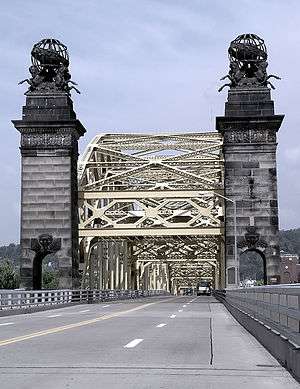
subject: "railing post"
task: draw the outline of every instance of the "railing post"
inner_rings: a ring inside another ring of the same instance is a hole
[[[88,304],[92,304],[93,302],[93,291],[89,289],[87,292],[87,302]]]

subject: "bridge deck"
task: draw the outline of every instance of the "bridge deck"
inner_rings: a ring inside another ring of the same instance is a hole
[[[223,389],[244,388],[275,388],[295,389],[300,386],[290,375],[247,331],[236,322],[223,306],[212,297],[184,296],[186,297],[160,297],[135,301],[128,301],[90,305],[81,305],[26,315],[0,317],[0,376],[1,387],[6,389],[63,388],[75,389],[80,388],[123,388],[137,389],[156,388],[184,388],[188,389],[199,388]]]

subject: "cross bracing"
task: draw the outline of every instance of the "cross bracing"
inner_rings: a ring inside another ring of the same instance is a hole
[[[102,270],[101,277],[107,278],[106,286],[111,282],[109,275],[104,276],[113,266],[114,282],[116,281],[115,273],[126,266],[126,274],[122,274],[123,283],[117,286],[123,287],[124,283],[150,287],[162,286],[171,288],[177,286],[180,279],[194,284],[199,277],[216,274],[215,267],[219,268],[222,261],[224,206],[223,200],[217,194],[223,194],[223,173],[222,138],[217,132],[202,133],[170,134],[149,135],[145,134],[112,134],[96,136],[88,146],[79,165],[79,233],[81,241],[81,250],[84,261],[85,282],[91,278],[96,279],[91,265],[97,256],[101,256],[100,261],[107,261],[106,268]],[[121,246],[116,242],[123,242]]]

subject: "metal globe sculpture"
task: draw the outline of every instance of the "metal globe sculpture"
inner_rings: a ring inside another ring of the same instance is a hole
[[[254,34],[242,34],[232,41],[230,45],[228,50],[229,58],[230,62],[238,61],[241,67],[245,62],[252,63],[259,62],[267,60],[267,52],[265,44],[263,39]]]
[[[52,38],[48,38],[40,41],[33,46],[31,53],[31,60],[32,64],[29,69],[32,78],[25,79],[18,83],[21,84],[25,82],[29,83],[29,88],[26,94],[31,93],[66,93],[70,96],[70,92],[73,88],[77,93],[81,92],[75,87],[76,83],[71,80],[71,76],[68,69],[69,63],[69,57],[67,47],[58,40]]]
[[[41,70],[45,67],[59,67],[60,65],[69,66],[69,57],[67,47],[58,40],[50,38],[48,39],[44,39],[35,44],[32,49],[31,54],[31,58],[32,64]]]
[[[256,35],[247,33],[240,35],[231,42],[228,51],[230,65],[230,69],[228,74],[221,78],[221,80],[228,78],[230,82],[223,85],[219,90],[220,91],[227,86],[231,88],[237,88],[235,87],[245,88],[270,87],[275,90],[275,88],[269,80],[271,78],[280,79],[280,77],[273,75],[267,75],[267,69],[268,65],[267,60],[268,57],[266,47],[263,39]]]

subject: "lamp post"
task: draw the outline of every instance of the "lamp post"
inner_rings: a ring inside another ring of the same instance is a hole
[[[237,213],[236,200],[229,199],[229,198],[218,193],[214,192],[212,192],[216,195],[224,199],[225,200],[230,202],[233,203],[234,215],[234,259],[236,264],[236,268],[238,268],[237,263],[238,265],[237,252]],[[238,271],[236,274],[236,279],[238,282]]]
[[[222,198],[225,200],[230,202],[233,203],[234,215],[234,260],[237,268],[238,259],[237,258],[237,213],[236,200],[231,199],[217,192],[212,191],[207,193],[208,194],[214,193],[213,194]],[[238,272],[236,272],[236,279],[238,282]],[[200,194],[206,194],[206,193],[207,192],[204,192]]]

